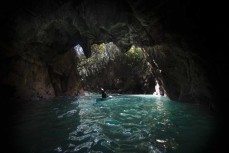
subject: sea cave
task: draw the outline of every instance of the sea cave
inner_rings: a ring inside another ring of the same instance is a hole
[[[4,135],[2,148],[8,152],[38,153],[53,152],[85,152],[96,153],[145,152],[170,153],[183,152],[187,153],[208,152],[224,152],[227,144],[225,119],[226,113],[226,101],[228,78],[226,74],[228,68],[226,52],[229,43],[227,38],[228,30],[226,22],[226,5],[210,2],[196,2],[189,0],[160,0],[147,1],[143,0],[118,0],[114,1],[100,0],[91,1],[87,0],[41,0],[37,1],[6,2],[2,4],[0,17],[1,21],[0,64],[1,71],[0,90],[2,109],[1,113]],[[106,99],[101,98],[101,88],[112,98]]]

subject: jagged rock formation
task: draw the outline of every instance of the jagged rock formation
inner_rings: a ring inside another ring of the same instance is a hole
[[[130,0],[109,2],[105,0],[99,1],[100,0],[92,1],[87,0],[75,1],[72,0],[64,1],[45,0],[36,2],[33,1],[8,7],[7,5],[1,18],[4,22],[0,31],[4,34],[1,43],[1,47],[4,52],[1,53],[1,68],[5,72],[1,75],[2,93],[5,88],[15,92],[9,95],[32,98],[33,97],[50,97],[62,95],[75,95],[80,88],[78,73],[74,67],[78,62],[72,49],[75,45],[80,44],[87,58],[91,56],[91,45],[112,42],[123,52],[128,51],[132,45],[140,46],[144,51],[154,76],[158,81],[162,89],[170,98],[182,101],[205,103],[210,103],[214,99],[211,81],[208,77],[209,74],[207,65],[209,61],[201,60],[204,56],[200,51],[209,49],[198,45],[198,28],[196,33],[192,33],[199,24],[192,21],[196,16],[190,13],[195,4],[188,0],[183,2],[162,0],[150,2],[144,1],[134,1]]]

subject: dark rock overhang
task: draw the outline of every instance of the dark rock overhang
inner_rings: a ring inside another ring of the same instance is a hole
[[[90,57],[91,53],[90,48],[92,44],[106,43],[111,41],[119,47],[121,51],[126,52],[133,44],[147,49],[148,48],[166,43],[176,43],[183,50],[190,50],[198,56],[197,60],[202,61],[201,65],[207,70],[206,74],[210,79],[211,83],[218,88],[222,86],[216,82],[219,80],[226,80],[223,69],[227,69],[226,59],[223,53],[224,46],[228,47],[228,39],[222,36],[228,32],[224,23],[226,14],[225,7],[217,11],[211,11],[222,5],[220,5],[210,2],[208,4],[189,0],[183,1],[171,1],[167,0],[159,1],[135,1],[130,0],[109,2],[105,0],[101,1],[90,1],[85,0],[77,1],[69,0],[65,1],[61,0],[57,1],[51,0],[43,0],[39,1],[17,2],[13,5],[8,3],[1,5],[1,21],[3,21],[1,25],[1,49],[5,51],[1,53],[1,66],[4,71],[8,72],[9,67],[3,67],[8,60],[20,56],[24,58],[29,57],[35,57],[39,59],[44,63],[48,65],[55,59],[66,52],[77,44],[81,45],[86,56]],[[168,59],[171,57],[176,58],[179,54],[172,54],[171,48]],[[188,45],[182,44],[184,39]],[[173,88],[176,84],[174,85],[169,88]],[[183,80],[187,83],[189,81]]]

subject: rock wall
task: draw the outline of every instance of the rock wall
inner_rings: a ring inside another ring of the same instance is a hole
[[[50,79],[48,70],[46,65],[38,60],[33,58],[30,55],[29,57],[23,56],[19,56],[15,57],[12,57],[15,59],[12,59],[8,66],[10,69],[10,71],[7,76],[2,81],[1,79],[1,83],[5,85],[1,90],[2,91],[7,90],[7,88],[11,88],[11,90],[7,95],[3,95],[7,99],[11,98],[19,100],[35,100],[45,98],[50,98],[55,96],[55,93]]]
[[[56,97],[57,96],[76,96],[81,88],[80,85],[79,81],[79,77],[78,72],[76,68],[77,62],[77,55],[73,49],[63,54],[61,54],[52,59],[52,63],[51,61],[48,66],[49,73],[49,77],[50,75],[52,85],[54,89]]]
[[[213,99],[212,86],[207,78],[206,73],[202,65],[203,64],[200,58],[196,55],[191,52],[185,45],[181,46],[170,42],[171,43],[166,43],[158,45],[148,49],[149,57],[151,59],[151,63],[153,67],[153,72],[155,76],[156,80],[158,80],[159,84],[162,88],[162,92],[163,90],[169,98],[176,100],[186,102],[205,103],[209,102]]]
[[[216,28],[221,29],[214,23],[212,26],[211,17],[207,15],[211,9],[201,12],[200,8],[206,4],[187,1],[156,1],[150,2],[144,1],[120,0],[109,2],[105,0],[92,2],[87,0],[75,1],[70,0],[64,1],[43,0],[37,2],[33,1],[25,3],[18,3],[13,6],[5,4],[1,18],[3,22],[1,30],[2,36],[1,47],[4,52],[2,58],[1,67],[6,73],[2,74],[2,84],[6,84],[17,90],[16,93],[22,97],[29,95],[46,97],[64,95],[73,95],[80,87],[76,72],[73,70],[75,65],[74,56],[70,51],[75,45],[80,44],[87,58],[91,56],[91,44],[97,44],[111,42],[117,45],[123,53],[130,49],[131,45],[135,45],[144,49],[148,55],[148,60],[154,73],[154,77],[158,79],[162,89],[166,92],[169,97],[176,100],[203,103],[211,101],[214,91],[211,85],[218,86],[211,74],[214,72],[219,79],[223,71],[217,71],[222,65],[211,64],[214,57],[210,45],[206,42],[215,42],[209,39],[211,30],[218,37]],[[198,15],[192,12],[193,9],[201,14]],[[218,62],[222,58],[222,54],[218,53],[219,57]],[[213,51],[219,51],[216,44]],[[209,53],[209,57],[205,56],[205,52]],[[224,44],[228,44],[225,38]],[[10,64],[5,67],[4,63]],[[203,18],[206,22],[202,23]],[[216,66],[212,69],[211,70],[211,66]],[[209,77],[211,81],[207,81]]]

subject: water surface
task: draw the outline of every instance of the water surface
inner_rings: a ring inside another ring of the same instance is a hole
[[[216,129],[214,115],[206,108],[196,104],[186,104],[172,101],[165,97],[157,97],[150,95],[113,95],[113,99],[101,100],[99,95],[89,95],[76,98],[70,98],[64,97],[46,101],[38,101],[27,104],[20,108],[14,118],[12,145],[18,152],[29,153],[66,153],[71,152],[110,153],[178,153],[194,153],[203,152],[208,146],[213,138],[213,134]]]

